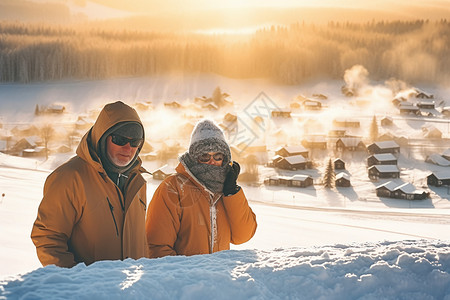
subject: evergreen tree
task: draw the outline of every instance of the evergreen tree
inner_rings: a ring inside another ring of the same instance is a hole
[[[223,98],[222,92],[219,86],[217,86],[213,92],[212,99],[215,104],[219,107],[221,107],[223,103],[222,104]]]
[[[325,187],[328,188],[332,188],[334,185],[335,181],[335,177],[334,168],[332,163],[331,158],[330,158],[327,165],[324,176],[323,181]]]
[[[374,114],[370,128],[370,133],[369,131],[370,139],[373,143],[374,142],[378,139],[379,132],[378,131],[378,127],[376,117]]]

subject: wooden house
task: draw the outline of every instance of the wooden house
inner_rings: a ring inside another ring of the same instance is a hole
[[[394,192],[396,187],[398,186],[398,184],[392,181],[389,181],[376,187],[376,193],[378,197],[386,197],[390,198]]]
[[[321,136],[317,135],[318,136],[314,136],[310,135],[312,136],[307,136],[303,139],[301,143],[305,148],[314,149],[327,149],[327,141],[325,136]]]
[[[337,158],[333,161],[334,167],[334,169],[337,170],[344,170],[345,168],[345,163],[342,159],[338,158]]]
[[[335,183],[336,187],[349,187],[351,186],[350,177],[347,173],[343,172],[341,172],[337,174],[335,178]]]
[[[407,102],[404,102],[399,105],[399,110],[400,114],[410,114],[419,115],[420,113],[420,109],[416,106],[415,106],[411,103]]]
[[[302,146],[283,146],[285,147],[280,147],[275,150],[275,154],[280,156],[285,157],[292,156],[301,155],[306,158],[308,158],[308,150]]]
[[[367,147],[367,149],[371,155],[372,154],[389,153],[396,154],[400,152],[400,146],[394,141],[379,141],[381,142],[377,142],[373,143]]]
[[[164,105],[165,107],[170,108],[176,109],[180,109],[182,106],[179,102],[175,101],[171,102],[165,102]]]
[[[306,100],[303,102],[303,106],[305,110],[320,110],[322,107],[322,103],[320,101],[310,100]]]
[[[323,100],[327,100],[328,98],[326,95],[318,93],[314,93],[313,95],[312,93],[312,97],[318,99]]]
[[[279,176],[275,175],[265,179],[264,182],[265,185],[276,186],[280,185],[280,183]]]
[[[420,109],[435,109],[435,101],[418,101],[416,104],[416,106]]]
[[[430,185],[438,187],[443,185],[448,186],[450,185],[450,170],[446,170],[444,171],[434,172],[428,176],[427,177],[427,184]]]
[[[345,151],[362,151],[366,149],[365,145],[361,138],[357,137],[340,137],[336,142],[336,150]]]
[[[328,136],[331,137],[345,137],[347,129],[343,128],[334,128],[330,130],[329,129]]]
[[[163,180],[172,174],[176,173],[175,169],[174,168],[169,166],[167,164],[163,166],[152,172],[153,178],[153,179],[162,180]]]
[[[270,161],[268,165],[270,167],[277,167],[281,160],[283,160],[284,157],[279,155],[275,155]]]
[[[297,187],[305,187],[312,186],[313,184],[313,180],[311,176],[305,175],[295,174],[297,175],[291,176],[293,177],[288,180],[288,186]]]
[[[383,117],[380,121],[381,126],[392,126],[393,124],[393,118],[388,116],[384,116],[386,117]]]
[[[367,160],[367,166],[369,167],[373,165],[397,165],[397,158],[391,153],[382,153],[378,154],[374,154],[368,157]]]
[[[279,109],[275,110],[272,110],[271,112],[271,116],[275,118],[279,117],[282,118],[291,118],[291,111],[288,109]]]
[[[22,155],[22,152],[26,149],[34,149],[37,147],[42,146],[42,139],[38,136],[31,136],[29,137],[23,138],[16,142],[12,148],[11,148],[10,152],[15,155]]]
[[[333,126],[338,127],[345,127],[356,128],[360,128],[360,121],[351,119],[341,118],[337,118],[333,120]]]
[[[389,181],[377,187],[376,186],[376,190],[377,196],[382,197],[394,198],[398,199],[417,200],[421,200],[425,199],[429,197],[429,193],[425,191],[421,190],[417,190],[411,183],[406,183],[398,184],[392,181]]]
[[[436,139],[441,139],[442,137],[442,132],[434,126],[430,125],[432,126],[428,126],[422,127],[422,131],[425,138]]]
[[[22,154],[23,157],[41,157],[46,156],[46,152],[49,151],[44,148],[46,147],[37,147],[33,148],[23,149]]]
[[[429,197],[429,192],[428,192],[421,190],[417,190],[413,184],[409,183],[404,183],[395,189],[393,194],[394,198],[400,199],[415,200],[421,200],[425,199]]]
[[[380,178],[399,178],[400,176],[400,171],[397,165],[374,165],[368,168],[368,175],[370,179],[372,179],[376,180]]]
[[[306,169],[309,165],[309,164],[306,158],[301,155],[295,155],[297,156],[293,156],[285,157],[276,164],[276,168],[277,167],[281,169],[292,170],[296,171],[294,170]]]

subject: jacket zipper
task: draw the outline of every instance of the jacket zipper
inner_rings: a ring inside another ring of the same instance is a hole
[[[114,208],[110,201],[108,197],[105,199],[107,199],[109,206],[110,210],[115,226],[117,236],[119,236],[118,228],[114,214]]]
[[[209,193],[210,197],[210,253],[211,255],[214,251],[214,242],[216,238],[217,228],[217,214],[216,205],[217,201],[221,198],[221,195],[214,197],[214,195],[210,194]]]

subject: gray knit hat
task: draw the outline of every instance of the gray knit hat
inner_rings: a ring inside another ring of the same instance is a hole
[[[230,148],[228,144],[225,139],[223,131],[212,121],[208,120],[202,120],[196,124],[191,136],[190,145],[188,152],[192,157],[197,158],[199,155],[210,152],[219,152],[225,154],[224,164],[230,163],[231,159],[231,153]]]

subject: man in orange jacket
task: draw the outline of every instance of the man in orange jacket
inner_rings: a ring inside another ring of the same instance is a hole
[[[31,238],[36,247],[38,258],[44,266],[52,264],[63,267],[71,267],[78,263],[90,264],[100,260],[116,260],[128,258],[136,259],[148,256],[145,232],[146,193],[146,182],[140,173],[145,172],[138,157],[144,141],[144,129],[141,121],[135,110],[121,101],[106,105],[100,113],[95,123],[82,139],[76,151],[77,155],[59,167],[47,177],[44,187],[44,195],[38,210],[38,214],[32,229]]]
[[[230,243],[241,244],[253,237],[257,226],[255,215],[250,207],[242,189],[236,183],[240,170],[239,164],[231,161],[231,152],[222,132],[212,121],[204,120],[197,124],[192,133],[189,150],[179,158],[180,162],[176,169],[176,174],[167,177],[157,189],[149,205],[146,222],[146,232],[150,257],[160,257],[168,255],[187,255],[206,254],[230,249]]]

